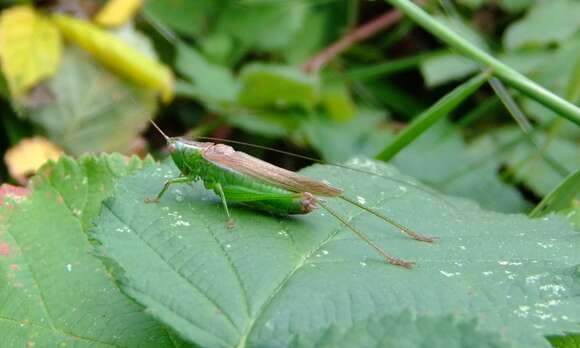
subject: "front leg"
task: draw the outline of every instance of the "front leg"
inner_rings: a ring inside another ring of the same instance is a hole
[[[180,176],[180,177],[168,179],[165,183],[162,189],[155,198],[148,197],[145,200],[146,203],[155,203],[159,202],[160,199],[167,190],[171,184],[182,183],[188,183],[193,181],[193,178],[192,178],[188,176]]]

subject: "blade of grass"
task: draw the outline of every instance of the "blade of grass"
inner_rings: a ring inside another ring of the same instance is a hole
[[[542,200],[529,214],[530,217],[535,218],[540,217],[549,213],[569,208],[573,199],[580,193],[580,168],[567,177],[551,192],[546,196]]]
[[[540,146],[533,133],[534,128],[524,113],[507,91],[503,84],[498,80],[494,78],[490,80],[490,84],[496,94],[500,99],[508,111],[516,121],[529,143],[536,148],[536,153],[530,158],[533,162],[538,158],[542,159],[556,172],[563,176],[567,176],[569,173],[566,168],[548,154],[546,152],[549,146],[550,142],[549,140]]]
[[[431,52],[423,53],[408,57],[397,59],[374,65],[354,68],[350,69],[340,77],[345,77],[349,79],[358,81],[375,79],[398,73],[404,71],[412,69],[419,65],[422,61],[439,53],[439,51],[433,51]]]
[[[479,74],[457,87],[420,115],[408,126],[381,152],[375,158],[388,162],[392,158],[407,145],[417,138],[439,120],[446,116],[468,97],[480,88],[489,78],[489,72],[484,72]]]
[[[481,50],[436,20],[418,6],[408,0],[386,0],[395,7],[408,16],[425,29],[430,32],[451,47],[468,57],[477,61],[486,67],[491,69],[494,75],[522,93],[535,100],[554,111],[559,115],[579,125],[580,125],[580,108],[552,93],[497,59],[485,52]]]

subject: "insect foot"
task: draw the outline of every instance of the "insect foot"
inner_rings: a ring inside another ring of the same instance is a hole
[[[408,234],[413,238],[419,241],[428,242],[428,243],[432,243],[438,240],[439,238],[440,237],[436,237],[424,236],[419,234],[415,232],[411,231],[407,229],[402,229],[402,232],[404,232]]]
[[[229,218],[226,222],[226,227],[228,230],[232,230],[235,226],[235,220],[233,218]]]
[[[415,264],[414,262],[406,261],[396,258],[392,257],[388,257],[387,260],[387,262],[393,265],[400,266],[405,267],[403,268],[411,269],[414,265]]]
[[[144,202],[147,203],[158,203],[159,201],[160,200],[156,197],[148,197],[144,199]]]

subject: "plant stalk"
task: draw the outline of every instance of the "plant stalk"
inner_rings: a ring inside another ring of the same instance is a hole
[[[405,14],[426,30],[459,52],[491,69],[494,76],[500,79],[523,94],[535,100],[576,124],[580,126],[580,108],[547,90],[489,54],[481,50],[436,20],[412,2],[408,0],[386,0],[400,11]]]

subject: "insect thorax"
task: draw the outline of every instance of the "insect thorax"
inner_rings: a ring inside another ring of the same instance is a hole
[[[172,158],[175,164],[184,176],[198,177],[203,176],[205,169],[208,166],[204,163],[206,162],[201,153],[202,149],[189,146],[187,144],[179,142],[175,142],[175,147],[171,153]]]

